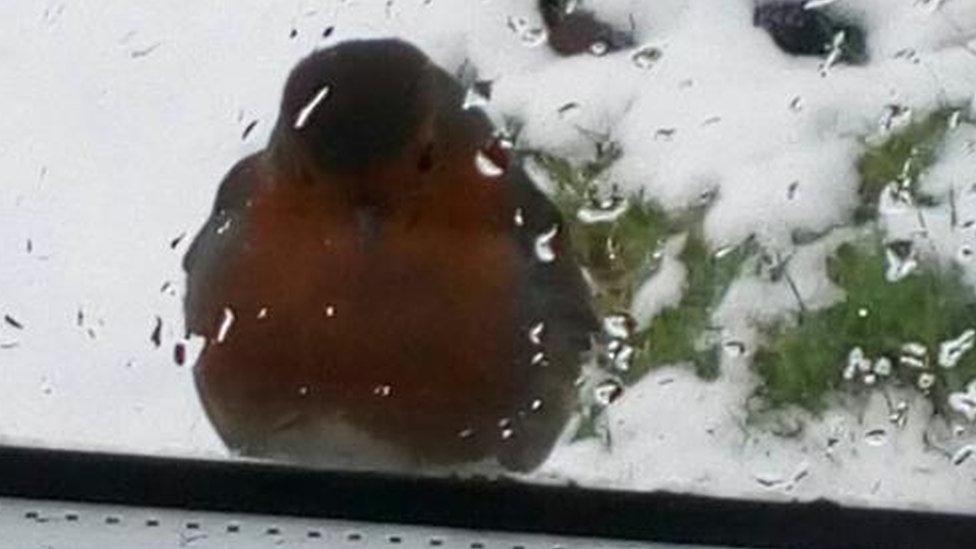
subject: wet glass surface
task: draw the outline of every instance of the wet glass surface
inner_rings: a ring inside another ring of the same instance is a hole
[[[507,475],[530,481],[779,500],[825,498],[855,505],[976,512],[976,270],[976,4],[969,0],[489,1],[376,0],[197,2],[191,5],[15,1],[0,5],[0,444],[284,462],[314,467],[392,471],[421,475]]]

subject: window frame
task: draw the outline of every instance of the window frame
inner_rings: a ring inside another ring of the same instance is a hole
[[[976,527],[976,516],[917,511],[847,507],[826,500],[782,502],[719,498],[666,492],[639,492],[524,483],[512,480],[468,480],[315,470],[267,463],[172,458],[0,446],[0,496],[59,501],[356,521],[650,542],[757,547],[915,547],[960,546],[972,543]]]

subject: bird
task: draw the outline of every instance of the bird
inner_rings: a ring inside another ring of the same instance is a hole
[[[314,52],[299,62],[286,79],[277,119],[265,149],[239,160],[219,184],[212,210],[182,259],[187,279],[183,305],[187,335],[204,339],[193,370],[197,392],[207,417],[230,452],[239,456],[314,467],[412,474],[499,474],[532,472],[546,459],[578,408],[581,363],[593,346],[598,323],[560,211],[527,175],[518,156],[480,108],[465,108],[466,88],[411,43],[391,38],[351,40]]]

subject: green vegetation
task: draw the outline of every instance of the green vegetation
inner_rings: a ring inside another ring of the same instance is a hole
[[[665,309],[652,319],[648,327],[634,336],[639,352],[633,366],[627,374],[628,381],[636,381],[653,367],[676,362],[693,361],[701,378],[714,379],[719,373],[719,350],[715,344],[706,345],[704,349],[698,346],[707,330],[714,307],[718,305],[729,286],[739,273],[744,260],[755,252],[754,246],[748,243],[715,254],[709,250],[701,234],[701,223],[691,228],[679,259],[686,266],[687,274],[684,294],[676,307]]]
[[[907,126],[893,133],[879,144],[869,147],[862,156],[857,165],[860,182],[859,190],[860,204],[855,213],[855,222],[862,223],[876,219],[879,195],[891,183],[896,183],[901,190],[905,190],[923,204],[934,204],[934,198],[918,194],[917,183],[920,175],[936,161],[938,151],[944,140],[949,124],[952,109],[941,109],[930,114],[919,120],[910,122]]]
[[[655,254],[666,236],[673,232],[674,226],[661,208],[636,196],[622,197],[615,191],[605,198],[598,196],[596,180],[619,155],[618,149],[610,146],[593,161],[577,167],[564,159],[543,153],[534,153],[533,158],[547,173],[556,186],[555,201],[563,216],[579,262],[590,274],[597,284],[595,300],[600,313],[607,314],[628,309],[634,292],[657,268]]]
[[[917,257],[910,242],[884,242],[877,227],[863,229],[869,236],[841,245],[828,259],[828,276],[845,294],[844,300],[824,309],[800,312],[794,319],[760,327],[765,340],[752,361],[761,381],[756,393],[770,410],[795,404],[815,412],[824,410],[829,392],[840,390],[858,392],[893,383],[915,387],[930,397],[938,410],[947,413],[948,394],[961,390],[976,377],[976,349],[961,353],[953,367],[939,366],[942,345],[976,329],[976,293],[964,283],[959,268],[941,266]],[[702,233],[702,220],[706,207],[671,214],[641,194],[625,196],[607,185],[598,185],[608,167],[620,156],[616,146],[598,148],[594,160],[579,164],[541,152],[528,153],[555,183],[554,199],[563,214],[579,261],[593,280],[597,310],[603,317],[628,311],[636,291],[657,271],[665,240],[683,234],[685,243],[678,255],[688,274],[678,305],[664,309],[625,342],[635,350],[629,369],[614,372],[624,383],[633,384],[657,366],[691,361],[700,377],[712,379],[719,375],[720,348],[710,335],[712,315],[748,259],[758,256],[758,246],[751,240],[718,252],[709,249]],[[910,123],[868,148],[858,162],[860,204],[854,222],[875,224],[880,193],[892,182],[921,205],[935,205],[935,198],[920,194],[917,181],[936,160],[950,125],[951,109],[942,109]],[[576,437],[597,436],[600,406],[590,409]],[[888,263],[909,259],[920,264],[907,274],[888,280]]]
[[[629,309],[636,290],[653,275],[658,266],[659,252],[667,236],[686,233],[686,242],[679,256],[688,273],[683,297],[677,306],[666,309],[652,319],[648,327],[634,334],[628,343],[636,347],[636,356],[629,369],[621,373],[626,383],[636,382],[654,367],[677,362],[693,362],[699,375],[711,379],[718,375],[718,352],[715,344],[703,349],[699,345],[707,330],[712,312],[737,274],[744,259],[754,251],[751,246],[741,246],[716,254],[709,250],[702,234],[701,221],[703,209],[672,217],[657,205],[638,196],[622,197],[615,191],[606,199],[599,198],[596,180],[618,156],[617,148],[609,147],[593,161],[577,166],[564,159],[542,153],[534,153],[533,158],[545,170],[556,185],[555,201],[562,211],[580,264],[589,272],[596,285],[595,300],[600,315],[616,314]]]
[[[976,376],[976,351],[965,353],[952,369],[938,366],[940,346],[976,327],[976,294],[964,283],[959,269],[924,263],[905,277],[891,282],[885,277],[888,258],[911,253],[911,242],[890,243],[886,249],[876,228],[869,239],[842,245],[828,260],[828,275],[845,293],[845,300],[825,309],[800,315],[795,325],[780,324],[765,327],[767,344],[756,352],[753,365],[762,380],[758,393],[772,409],[795,403],[812,411],[822,411],[827,393],[844,388],[857,391],[892,382],[912,385],[930,396],[937,409],[945,411],[948,392],[957,391]],[[952,109],[940,109],[908,124],[865,151],[858,163],[860,205],[854,216],[856,224],[875,221],[880,193],[892,182],[923,206],[936,205],[936,198],[919,193],[918,182],[926,170],[934,164],[951,124]],[[863,355],[862,370],[847,367],[856,348]],[[874,371],[880,359],[882,374]]]
[[[919,377],[926,374],[934,375],[934,383],[925,390],[933,395],[937,408],[944,406],[947,392],[959,390],[976,375],[976,351],[964,353],[954,368],[944,368],[938,365],[941,344],[976,326],[976,295],[963,283],[958,269],[925,265],[898,281],[888,282],[883,248],[875,238],[868,242],[843,244],[828,260],[828,272],[832,281],[845,291],[846,297],[842,302],[799,318],[797,326],[773,326],[767,335],[770,343],[756,354],[753,364],[763,381],[759,393],[772,408],[794,403],[815,411],[822,410],[827,393],[847,383],[854,387],[886,383],[896,380],[919,387]],[[860,348],[873,367],[845,381],[843,373],[854,348]],[[910,359],[918,353],[906,354],[906,344],[920,343],[925,349],[919,362]],[[878,359],[886,358],[891,368],[891,374],[876,373]]]

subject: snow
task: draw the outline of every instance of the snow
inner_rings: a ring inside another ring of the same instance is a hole
[[[0,313],[14,316],[25,328],[0,327],[0,360],[0,442],[217,458],[227,454],[203,417],[193,386],[191,368],[173,365],[172,346],[182,339],[180,258],[208,212],[218,182],[234,161],[263,147],[274,123],[281,86],[290,68],[309,51],[355,37],[403,36],[452,72],[466,63],[495,84],[488,108],[497,121],[503,114],[524,121],[519,144],[581,159],[591,157],[595,137],[614,139],[625,152],[607,176],[628,192],[641,189],[668,209],[685,207],[710,190],[718,197],[705,222],[706,237],[716,249],[755,234],[766,247],[795,254],[788,269],[808,307],[824,306],[840,296],[825,278],[822,259],[849,230],[796,249],[789,240],[793,230],[820,232],[846,224],[857,202],[855,161],[890,104],[906,105],[918,114],[941,106],[976,104],[976,3],[966,0],[838,0],[830,5],[861,22],[868,33],[870,62],[860,67],[836,64],[822,77],[819,59],[787,56],[752,21],[752,0],[592,0],[586,4],[607,21],[634,32],[638,45],[662,52],[652,64],[635,62],[630,51],[563,58],[511,30],[542,28],[531,0],[430,1],[294,0],[197,1],[183,6],[106,0],[94,7],[80,2],[9,0],[0,4],[0,166],[3,174],[0,198]],[[892,428],[888,404],[879,393],[863,408],[837,407],[822,418],[807,417],[802,435],[788,440],[742,422],[755,379],[741,358],[727,357],[720,380],[704,383],[680,365],[656,371],[627,391],[608,410],[614,446],[590,440],[561,445],[534,478],[637,490],[669,489],[718,495],[782,499],[826,497],[853,504],[969,511],[976,510],[975,459],[956,464],[921,443],[930,412],[923,398],[909,396],[905,427]],[[755,342],[749,321],[797,310],[796,298],[786,286],[746,276],[735,283],[714,318],[736,340]],[[936,194],[956,193],[959,223],[975,218],[973,126],[961,125],[948,139],[943,157],[922,180],[923,189]],[[686,273],[670,247],[658,276],[642,288],[632,309],[642,322],[675,301]],[[974,282],[976,271],[959,254],[963,246],[976,249],[971,232],[955,231],[946,205],[923,213],[933,248],[942,260],[960,263]],[[919,215],[911,207],[883,212],[884,227],[893,235],[917,232]],[[163,320],[159,349],[149,339],[157,316]],[[191,340],[186,363],[191,365],[200,342]]]

